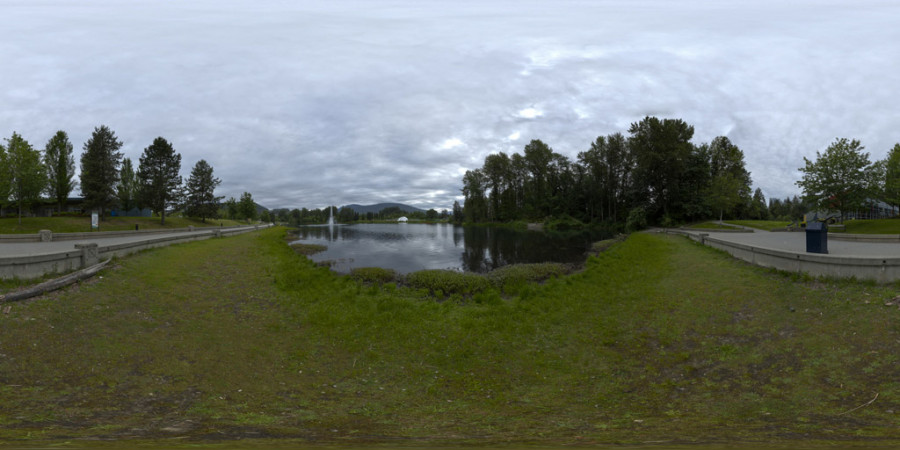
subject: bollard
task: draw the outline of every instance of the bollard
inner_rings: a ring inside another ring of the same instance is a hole
[[[82,252],[81,258],[82,268],[90,266],[99,263],[99,253],[98,244],[94,243],[83,243],[79,244],[75,244],[75,248],[81,250]]]
[[[139,224],[135,224],[135,231],[139,231]]]
[[[39,233],[41,242],[51,242],[52,240],[52,231],[50,230],[40,230]]]

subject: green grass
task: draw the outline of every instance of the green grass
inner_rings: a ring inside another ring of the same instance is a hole
[[[726,225],[715,222],[704,222],[700,223],[692,224],[685,226],[687,228],[706,229],[710,229],[721,230],[723,229],[728,230],[733,230],[737,228],[735,227]]]
[[[882,445],[899,443],[900,384],[894,371],[900,359],[900,310],[883,304],[896,295],[898,286],[812,280],[753,267],[680,237],[636,234],[590,259],[582,272],[521,286],[513,297],[503,298],[491,286],[481,293],[483,302],[438,301],[422,288],[363,283],[316,266],[285,245],[283,228],[156,249],[123,259],[100,277],[68,290],[14,305],[0,320],[0,440],[16,445],[89,439],[165,440],[167,445],[214,440],[281,438],[303,443],[468,444],[619,444],[653,442],[778,442],[843,444],[855,439]]]
[[[847,220],[844,222],[845,228],[844,232],[854,234],[900,234],[900,220],[896,219],[878,219],[876,220]]]
[[[61,217],[23,217],[20,225],[17,218],[0,218],[0,234],[33,233],[46,229],[57,233],[78,232],[91,232],[91,218],[87,216],[63,216]],[[167,217],[165,226],[160,225],[161,219],[157,217],[106,217],[100,224],[100,231],[115,231],[134,230],[136,224],[142,229],[185,228],[189,226],[201,227],[206,226],[230,226],[247,224],[243,222],[224,219],[207,219],[205,223],[198,219],[175,217]]]
[[[786,221],[777,221],[755,220],[727,220],[725,223],[749,227],[769,231],[771,231],[775,229],[788,227],[791,223]]]

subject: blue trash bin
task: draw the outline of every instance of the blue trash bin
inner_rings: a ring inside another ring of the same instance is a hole
[[[827,241],[827,224],[816,221],[807,223],[806,230],[806,248],[808,253],[828,254]]]

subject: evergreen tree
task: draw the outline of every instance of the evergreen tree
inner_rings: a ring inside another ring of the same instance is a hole
[[[117,185],[117,196],[121,209],[125,211],[129,211],[134,208],[138,207],[137,201],[139,181],[130,158],[125,158],[122,162],[119,181]]]
[[[30,144],[14,131],[11,138],[6,139],[7,143],[6,150],[6,176],[9,180],[10,188],[9,192],[12,200],[17,204],[18,214],[18,223],[21,224],[22,208],[29,206],[40,199],[40,195],[46,188],[47,181],[45,168],[41,160],[41,155],[39,151],[32,148]]]
[[[81,160],[80,186],[86,209],[99,208],[101,219],[105,209],[113,205],[116,200],[115,186],[119,179],[119,166],[123,155],[119,150],[123,143],[117,140],[114,132],[104,125],[95,129],[88,141],[84,144]]]
[[[751,208],[751,218],[757,220],[769,220],[769,209],[768,209],[765,197],[760,188],[758,188],[754,191]]]
[[[238,203],[239,215],[243,218],[249,220],[255,220],[257,217],[257,211],[256,206],[251,194],[248,192],[244,192],[241,197]]]
[[[58,212],[61,212],[62,206],[74,188],[75,166],[73,152],[73,147],[65,131],[60,130],[47,142],[44,152],[44,164],[47,170],[48,182],[47,191],[50,196],[58,201]]]
[[[157,137],[149,147],[145,148],[141,157],[138,173],[139,185],[139,198],[141,203],[160,213],[161,217],[161,224],[165,225],[166,209],[177,204],[180,199],[182,179],[179,174],[181,161],[181,155],[177,153],[170,143],[161,137]]]
[[[224,197],[216,197],[214,193],[215,189],[221,182],[221,180],[213,176],[213,168],[203,159],[197,162],[192,170],[186,186],[186,195],[185,212],[188,216],[195,217],[200,217],[203,222],[208,218],[216,218],[220,200]]]

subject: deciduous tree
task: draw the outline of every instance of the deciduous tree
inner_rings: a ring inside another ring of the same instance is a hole
[[[2,210],[9,200],[10,186],[10,179],[8,170],[8,157],[5,146],[0,143],[0,217],[2,217]]]
[[[646,211],[652,222],[662,217],[668,221],[681,216],[679,195],[682,191],[681,186],[685,169],[694,148],[690,141],[694,133],[694,127],[679,119],[659,119],[655,117],[646,117],[630,126],[628,144],[635,159],[635,183],[638,189],[635,193],[650,208]]]
[[[241,196],[238,204],[239,214],[242,218],[249,220],[255,220],[257,217],[257,210],[256,205],[252,197],[251,193],[245,191]]]
[[[130,158],[124,158],[121,165],[120,176],[116,189],[121,209],[127,211],[137,207],[138,188],[140,184]]]
[[[40,199],[40,195],[46,188],[47,181],[45,168],[41,160],[41,155],[39,151],[34,149],[26,140],[14,132],[11,138],[6,139],[6,171],[5,175],[8,179],[10,186],[9,193],[12,200],[17,204],[19,225],[21,220],[23,207],[28,207]]]
[[[842,221],[847,212],[862,205],[870,197],[870,178],[867,172],[871,165],[868,153],[863,152],[864,148],[859,141],[839,137],[822,153],[817,151],[815,161],[804,158],[805,166],[798,169],[803,173],[803,178],[795,183],[803,190],[804,200],[812,203],[819,209],[836,210],[840,212]]]
[[[890,151],[885,161],[885,169],[884,192],[885,201],[895,207],[900,206],[900,143],[896,143]]]
[[[49,195],[57,201],[59,211],[61,212],[63,203],[67,200],[75,185],[74,179],[75,171],[75,166],[73,152],[73,147],[65,131],[60,130],[47,142],[44,152],[44,162],[47,172],[48,180],[47,191]]]

